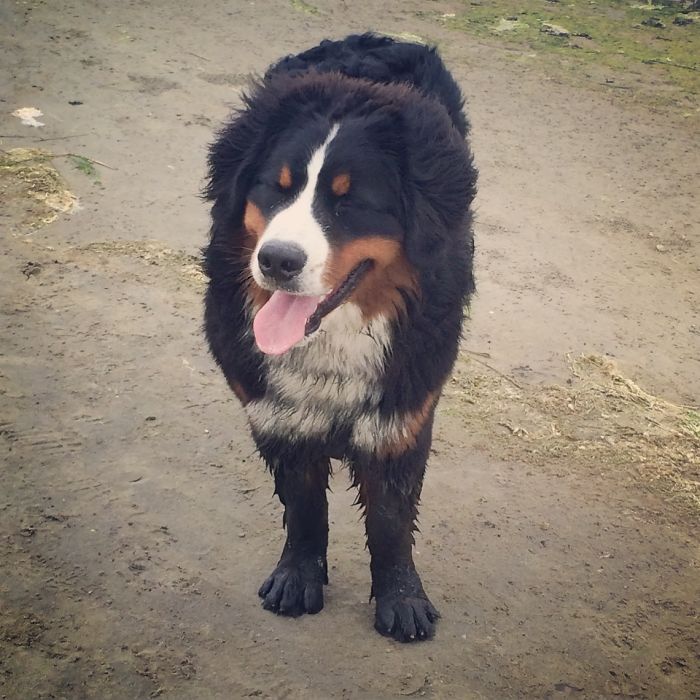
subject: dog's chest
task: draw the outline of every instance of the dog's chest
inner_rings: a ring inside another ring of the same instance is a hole
[[[369,325],[363,324],[359,310],[353,304],[346,304],[326,318],[317,332],[303,344],[280,356],[265,357],[267,392],[263,399],[252,402],[246,407],[251,424],[256,431],[290,438],[327,439],[333,430],[373,411],[381,398],[381,376],[384,370],[389,339],[388,323],[384,320],[374,320]]]

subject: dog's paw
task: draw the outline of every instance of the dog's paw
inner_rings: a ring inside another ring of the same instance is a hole
[[[375,628],[380,634],[391,637],[401,642],[410,642],[428,639],[434,636],[435,624],[440,616],[438,612],[427,597],[409,596],[396,594],[377,597],[375,620]]]
[[[315,614],[321,611],[324,603],[323,596],[323,585],[327,582],[326,565],[322,557],[318,557],[292,561],[281,561],[271,575],[267,578],[258,591],[258,595],[263,599],[262,607],[281,615],[296,617],[305,613]]]

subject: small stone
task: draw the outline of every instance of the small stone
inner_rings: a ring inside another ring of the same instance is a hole
[[[547,34],[558,37],[565,38],[570,36],[571,32],[567,29],[559,25],[543,22],[540,31]]]
[[[499,33],[511,31],[516,30],[520,25],[518,18],[510,18],[505,19],[502,18],[499,22],[492,30]]]
[[[38,275],[42,270],[42,266],[40,263],[29,261],[22,267],[22,272],[28,280],[32,276]]]
[[[686,26],[692,24],[694,20],[690,17],[680,16],[676,16],[673,21],[673,24],[679,26]]]

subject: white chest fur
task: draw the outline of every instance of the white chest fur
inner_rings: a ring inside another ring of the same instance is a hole
[[[386,319],[375,319],[368,324],[364,324],[359,307],[347,302],[326,317],[315,334],[283,355],[264,357],[267,370],[268,391],[263,399],[249,403],[246,408],[250,422],[257,432],[279,436],[323,439],[327,437],[333,425],[344,419],[352,421],[373,410],[381,397],[379,380],[384,368],[390,340],[390,328]]]

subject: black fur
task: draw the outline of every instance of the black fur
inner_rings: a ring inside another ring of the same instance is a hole
[[[372,593],[377,601],[375,628],[402,641],[431,637],[438,614],[426,596],[412,560],[413,529],[431,438],[434,405],[456,359],[465,303],[474,289],[472,270],[473,247],[470,206],[476,189],[476,173],[464,138],[468,130],[460,91],[434,49],[366,34],[322,45],[276,63],[244,98],[244,106],[220,134],[210,151],[207,197],[213,202],[211,240],[205,251],[205,268],[210,280],[206,297],[205,328],[211,351],[230,384],[245,404],[265,398],[288,408],[269,382],[265,360],[250,334],[249,289],[244,282],[251,250],[241,231],[246,201],[252,201],[268,217],[294,196],[295,188],[283,192],[274,182],[282,161],[303,171],[302,155],[323,141],[333,122],[342,125],[331,157],[353,169],[353,190],[341,203],[321,187],[313,209],[333,246],[373,236],[399,241],[416,276],[417,288],[400,290],[405,307],[392,321],[390,349],[380,378],[381,396],[372,410],[383,420],[395,415],[422,415],[415,439],[400,452],[356,446],[350,439],[355,424],[370,408],[361,404],[336,415],[323,438],[252,431],[260,453],[275,476],[276,491],[285,507],[287,539],[279,565],[259,590],[266,608],[289,615],[318,612],[323,607],[322,584],[327,581],[326,555],[328,528],[326,496],[331,456],[348,462],[365,514],[372,565]],[[289,362],[303,361],[304,348],[292,349]]]
[[[340,72],[347,76],[384,84],[395,83],[406,83],[428,95],[435,97],[441,101],[461,135],[465,137],[468,130],[468,123],[462,110],[464,102],[459,87],[445,68],[435,49],[412,43],[398,42],[388,37],[365,34],[351,36],[339,41],[324,40],[317,46],[298,55],[287,56],[268,69],[265,76],[266,81],[278,74],[301,75],[312,69],[324,72]]]

